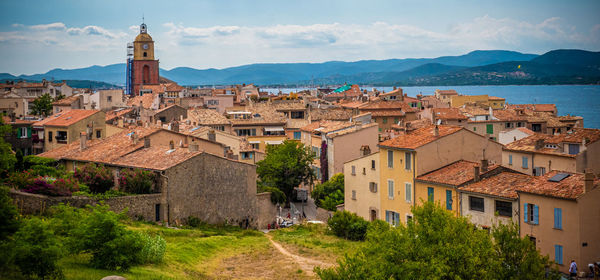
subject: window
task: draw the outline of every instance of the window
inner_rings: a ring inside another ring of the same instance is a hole
[[[511,123],[507,122],[505,127],[508,128],[512,127],[511,126]]]
[[[554,208],[554,228],[557,229],[562,229],[562,209],[560,208]]]
[[[67,132],[65,131],[57,131],[57,133],[56,138],[58,143],[67,143]]]
[[[293,119],[304,119],[304,112],[302,111],[292,111],[290,115],[290,118]]]
[[[389,168],[393,168],[393,152],[392,150],[388,150],[387,156],[388,162],[388,166]]]
[[[495,212],[499,213],[498,214],[498,215],[508,217],[512,217],[512,202],[502,201],[496,200],[495,203]]]
[[[355,168],[356,170],[355,166],[351,166],[351,175],[356,175],[356,173]]]
[[[512,165],[513,164],[513,160],[512,155],[508,155],[510,156],[508,157],[509,163],[507,164]]]
[[[143,52],[143,57],[147,57],[147,52]]]
[[[533,171],[533,176],[543,176],[545,173],[545,168],[543,167],[534,167],[532,171]]]
[[[258,150],[259,148],[259,143],[254,143],[250,144],[252,148]]]
[[[107,102],[112,102],[112,96],[107,96]]]
[[[52,131],[49,131],[48,134],[48,142],[52,142],[53,136],[52,138],[53,134]]]
[[[452,191],[450,190],[446,190],[446,209],[448,210],[452,210],[453,199],[452,198]]]
[[[388,180],[388,198],[390,199],[394,199],[394,181],[392,180]]]
[[[377,183],[373,182],[370,182],[369,185],[369,190],[373,193],[377,193]]]
[[[482,198],[477,197],[469,196],[469,209],[475,211],[483,212],[485,211],[484,204],[484,199]]]
[[[383,118],[382,120],[383,124],[387,124],[387,118]]]
[[[394,123],[397,124],[398,124],[399,120],[399,118],[397,117],[394,118]]]
[[[532,129],[531,130],[535,132],[541,132],[542,128],[541,129],[541,124],[532,124],[532,127],[531,125]]]
[[[391,225],[395,226],[399,225],[400,221],[399,217],[399,213],[398,213],[391,211],[387,211],[386,209],[386,222],[387,222]]]
[[[476,131],[476,127],[473,127],[473,131]]]
[[[96,138],[101,138],[101,132],[103,131],[99,130],[96,130]]]
[[[365,175],[366,175],[366,168],[363,168],[362,174]]]
[[[429,202],[433,202],[434,200],[434,189],[432,187],[428,187],[427,189],[428,199]]]
[[[235,130],[238,136],[256,136],[256,129],[238,129],[236,130]]]
[[[563,263],[563,246],[561,245],[555,245],[555,262],[560,265],[564,264]]]
[[[241,154],[241,158],[244,159],[252,159],[253,157],[253,153],[251,152],[242,152]]]
[[[569,144],[569,148],[568,151],[570,155],[576,155],[578,154],[580,149],[579,148],[579,144]]]
[[[293,135],[294,139],[298,140],[301,139],[301,132],[299,131],[297,131],[293,133]]]
[[[522,158],[522,168],[524,168],[524,169],[528,168],[528,158],[524,156]]]
[[[411,153],[407,152],[405,154],[405,169],[407,170],[411,170]]]
[[[28,136],[28,128],[26,127],[20,127],[18,131],[18,137],[21,138],[27,138]]]
[[[356,200],[356,191],[354,190],[352,190],[352,199],[355,200]]]
[[[412,187],[411,183],[405,183],[405,200],[410,203],[412,200]]]
[[[538,205],[528,203],[524,203],[524,222],[535,225],[539,224],[539,209]]]
[[[372,160],[371,163],[371,169],[373,169],[374,171],[375,167],[375,160]]]
[[[486,127],[486,133],[489,134],[493,134],[493,124],[487,124]]]
[[[517,122],[517,127],[522,127],[522,123],[521,122]]]

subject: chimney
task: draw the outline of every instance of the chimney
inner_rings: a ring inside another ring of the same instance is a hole
[[[544,140],[543,138],[541,139],[537,139],[535,143],[535,150],[538,150],[544,147]]]
[[[482,159],[481,162],[481,170],[482,174],[483,172],[487,172],[488,170],[488,160],[486,159]]]
[[[190,152],[197,152],[199,149],[199,145],[196,143],[190,143],[188,147]]]
[[[87,148],[87,133],[85,132],[81,132],[80,135],[80,150],[83,150]]]
[[[150,139],[149,137],[145,137],[144,140],[144,148],[149,148],[151,144],[150,143]]]
[[[584,175],[584,193],[587,193],[591,191],[593,187],[594,183],[594,174],[589,170],[587,170]]]
[[[439,130],[438,125],[435,125],[435,127],[433,133],[434,136],[437,137],[439,136]]]
[[[480,170],[479,166],[475,166],[474,169],[474,182],[478,182],[480,179]]]
[[[215,142],[216,142],[216,134],[214,130],[212,128],[208,133],[208,140]]]

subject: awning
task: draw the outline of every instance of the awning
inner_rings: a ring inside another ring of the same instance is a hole
[[[247,141],[251,144],[258,144],[261,142],[259,141]]]
[[[280,126],[275,126],[277,127],[265,127],[264,130],[268,132],[283,131],[284,131],[284,128]]]
[[[277,140],[275,141],[266,141],[264,142],[268,145],[279,145],[283,143],[283,140]]]

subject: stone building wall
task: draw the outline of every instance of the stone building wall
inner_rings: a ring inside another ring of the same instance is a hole
[[[256,201],[257,207],[257,225],[258,229],[262,229],[267,228],[268,224],[275,222],[278,211],[277,207],[271,201],[271,192],[265,192],[256,194],[257,202]]]
[[[256,166],[227,159],[206,153],[201,154],[167,170],[164,175],[167,182],[162,189],[168,203],[166,211],[171,224],[183,223],[188,217],[193,216],[205,222],[215,224],[223,224],[240,225],[247,219],[251,227],[257,227],[256,188]]]
[[[80,208],[90,205],[97,205],[99,200],[83,196],[61,197],[51,197],[44,195],[32,194],[11,190],[10,195],[21,214],[43,214],[52,207],[61,203]],[[112,211],[116,212],[120,212],[128,208],[128,216],[135,218],[142,217],[147,221],[155,221],[155,205],[161,203],[161,194],[148,194],[144,195],[140,195],[126,196],[104,199],[105,204],[109,206]]]

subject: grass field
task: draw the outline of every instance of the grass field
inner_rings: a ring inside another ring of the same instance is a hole
[[[110,275],[120,275],[130,279],[315,279],[313,272],[304,270],[300,264],[278,251],[264,233],[254,230],[243,230],[233,227],[202,226],[196,229],[173,229],[141,223],[132,223],[128,227],[133,230],[146,232],[152,234],[160,234],[168,243],[163,263],[132,267],[128,272],[119,272],[92,268],[87,264],[89,255],[68,256],[62,259],[60,264],[67,279],[98,279]],[[356,248],[358,243],[345,240],[326,234],[325,225],[305,225],[269,232],[272,239],[290,252],[303,258],[313,259],[328,266],[334,265],[337,258],[347,252]]]

